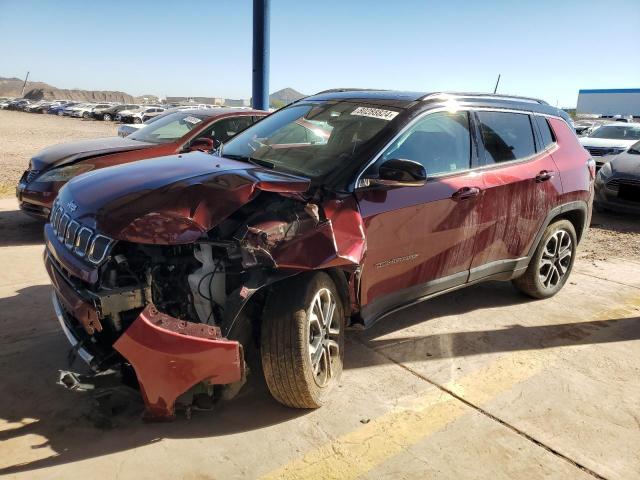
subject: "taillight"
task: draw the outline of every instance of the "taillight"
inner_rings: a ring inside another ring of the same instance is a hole
[[[590,179],[594,181],[596,174],[596,164],[594,160],[590,157],[587,161],[587,165],[590,175]]]

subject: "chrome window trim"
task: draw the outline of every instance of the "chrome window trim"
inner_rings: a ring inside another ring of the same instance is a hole
[[[460,108],[454,109],[450,107],[440,107],[424,111],[411,121],[404,126],[390,141],[381,148],[357,175],[354,184],[354,191],[365,187],[360,185],[361,178],[365,171],[379,160],[382,154],[399,138],[408,130],[425,117],[431,114],[445,112],[450,112],[452,113],[462,111],[470,112],[487,111],[524,114],[533,116],[538,115],[561,120],[567,123],[565,119],[560,116],[535,112],[530,110],[499,108],[497,107],[474,107],[461,105]],[[517,159],[507,162],[495,163],[491,165],[481,165],[464,170],[435,174],[431,176],[428,175],[427,181],[431,178],[440,178],[444,176],[449,176],[467,173],[474,171],[479,171],[502,166],[531,161],[538,156],[545,153],[552,148],[558,147],[555,141],[550,147],[523,159]],[[534,135],[533,129],[531,134]]]

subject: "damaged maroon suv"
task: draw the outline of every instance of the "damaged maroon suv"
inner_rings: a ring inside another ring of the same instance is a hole
[[[54,286],[53,303],[62,327],[74,349],[95,370],[134,371],[150,417],[172,418],[176,404],[230,396],[244,383],[252,355],[260,359],[268,387],[277,401],[295,408],[321,407],[342,372],[346,326],[368,325],[408,305],[485,280],[511,280],[517,289],[534,298],[550,297],[561,289],[571,272],[578,243],[590,220],[595,164],[579,144],[565,113],[538,100],[490,95],[337,90],[310,96],[261,120],[212,154],[199,152],[164,157],[102,169],[72,180],[61,190],[47,225],[45,263]]]

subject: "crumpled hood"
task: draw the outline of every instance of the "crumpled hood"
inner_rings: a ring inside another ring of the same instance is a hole
[[[138,141],[120,137],[109,137],[105,138],[92,139],[75,142],[60,144],[45,148],[32,157],[31,162],[32,169],[42,171],[54,166],[58,166],[71,163],[78,160],[89,157],[145,148],[153,147],[155,144]]]
[[[629,147],[639,140],[626,140],[612,139],[600,138],[584,137],[580,137],[579,140],[580,144],[584,147],[616,147],[625,148]]]
[[[183,244],[193,242],[252,199],[261,191],[284,193],[302,193],[309,189],[310,179],[273,171],[247,163],[221,158],[200,151],[186,154],[167,156],[97,170],[75,178],[62,188],[58,197],[61,205],[79,222],[111,238],[139,243],[154,244]]]
[[[637,177],[640,181],[640,154],[634,153],[624,153],[617,156],[610,161],[613,174],[629,177]]]

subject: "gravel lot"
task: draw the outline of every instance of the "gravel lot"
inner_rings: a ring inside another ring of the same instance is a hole
[[[69,142],[80,139],[112,136],[116,135],[117,127],[114,123],[44,115],[13,111],[0,110],[0,196],[6,196],[13,195],[15,187],[21,175],[27,167],[31,156],[43,148],[55,144]]]
[[[116,135],[116,123],[26,113],[12,111],[0,110],[0,197],[12,196],[16,185],[23,171],[27,168],[30,157],[43,148],[54,144],[74,141],[79,139],[112,136]],[[579,257],[592,261],[605,260],[611,257],[636,259],[640,257],[640,218],[634,216],[613,214],[598,214],[594,212],[592,225],[586,238],[581,244]]]

